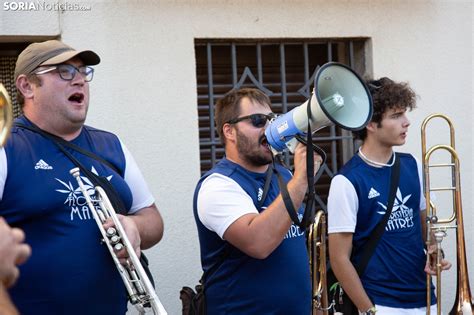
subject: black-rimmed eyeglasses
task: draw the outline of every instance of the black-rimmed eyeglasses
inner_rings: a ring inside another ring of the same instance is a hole
[[[230,124],[235,124],[244,120],[250,120],[253,126],[257,128],[261,128],[265,126],[267,122],[268,121],[273,119],[277,116],[273,113],[269,113],[271,114],[254,114],[237,118],[232,119],[226,122]]]
[[[68,64],[58,64],[60,65],[55,65],[43,70],[35,71],[34,74],[41,75],[52,71],[57,70],[62,80],[70,81],[74,79],[76,73],[80,73],[86,82],[90,82],[93,78],[94,70],[91,66],[81,66],[77,68],[75,66]]]

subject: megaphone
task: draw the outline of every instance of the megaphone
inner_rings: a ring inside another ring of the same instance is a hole
[[[316,75],[314,88],[310,99],[287,113],[278,117],[271,122],[265,131],[266,138],[273,151],[280,152],[287,148],[293,153],[297,143],[295,137],[306,133],[309,121],[312,134],[322,128],[329,126],[336,125],[351,131],[359,130],[365,127],[372,117],[372,99],[369,91],[363,80],[350,68],[340,63],[330,62],[321,66]],[[310,102],[311,116],[308,118],[307,103]]]

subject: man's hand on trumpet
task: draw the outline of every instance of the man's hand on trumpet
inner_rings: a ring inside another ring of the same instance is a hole
[[[127,236],[137,256],[140,257],[141,249],[140,250],[141,238],[137,226],[133,219],[127,216],[117,214],[117,216],[124,229]],[[122,265],[126,265],[129,255],[125,247],[120,250],[116,252],[117,256],[119,259]],[[111,227],[114,227],[114,223],[110,217],[104,224],[105,231],[106,230]]]
[[[427,273],[431,275],[436,275],[437,273],[437,244],[432,244],[428,246],[428,250],[427,255],[429,255],[429,260],[428,258],[424,269],[424,271]],[[441,263],[441,271],[450,269],[452,265],[449,261],[445,259],[444,254],[441,250],[442,255],[440,265]]]

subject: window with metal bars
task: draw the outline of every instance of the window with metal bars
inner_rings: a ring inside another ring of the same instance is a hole
[[[213,167],[224,156],[224,149],[219,140],[214,121],[214,103],[232,88],[251,87],[258,88],[266,93],[272,101],[272,108],[275,113],[285,113],[306,101],[309,97],[313,88],[313,82],[318,67],[330,61],[341,62],[351,67],[363,77],[367,73],[365,55],[367,39],[359,38],[356,39],[340,39],[276,40],[221,40],[195,39],[198,102],[201,174]],[[315,143],[324,149],[328,157],[326,165],[316,184],[317,200],[320,208],[326,209],[327,196],[331,179],[340,167],[353,155],[354,147],[352,133],[334,126],[320,130],[312,136]],[[285,161],[291,165],[291,155],[285,152]]]
[[[0,81],[5,87],[10,96],[13,106],[13,111],[14,117],[18,117],[21,113],[17,98],[16,88],[14,80],[14,72],[17,58],[19,54],[24,50],[29,43],[0,43]]]

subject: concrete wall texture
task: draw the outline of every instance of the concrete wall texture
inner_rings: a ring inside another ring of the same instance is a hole
[[[133,153],[154,195],[165,222],[165,235],[160,244],[148,251],[157,285],[157,293],[170,314],[180,314],[179,290],[183,285],[194,286],[201,275],[197,234],[192,213],[192,198],[194,187],[200,175],[198,122],[194,38],[316,38],[367,37],[371,39],[371,65],[374,77],[388,76],[396,80],[409,82],[419,96],[418,109],[409,114],[412,123],[407,143],[401,150],[411,152],[420,158],[420,126],[424,117],[433,112],[447,113],[455,123],[457,147],[461,161],[461,174],[468,261],[471,285],[474,285],[474,234],[471,228],[474,224],[472,189],[474,185],[472,164],[473,76],[473,5],[471,1],[402,1],[350,0],[320,1],[243,0],[239,1],[147,1],[143,0],[89,1],[75,2],[59,0],[65,10],[16,10],[4,0],[0,9],[0,42],[24,42],[58,37],[75,48],[93,49],[103,58],[91,86],[91,104],[87,123],[117,133]],[[448,312],[454,299],[456,268],[443,274],[443,311]],[[434,130],[433,141],[446,139],[443,131]],[[454,255],[454,243],[447,239],[447,252]],[[67,9],[70,4],[85,6],[85,11]],[[455,262],[455,256],[450,256],[450,261]],[[452,240],[455,232],[449,232]]]

